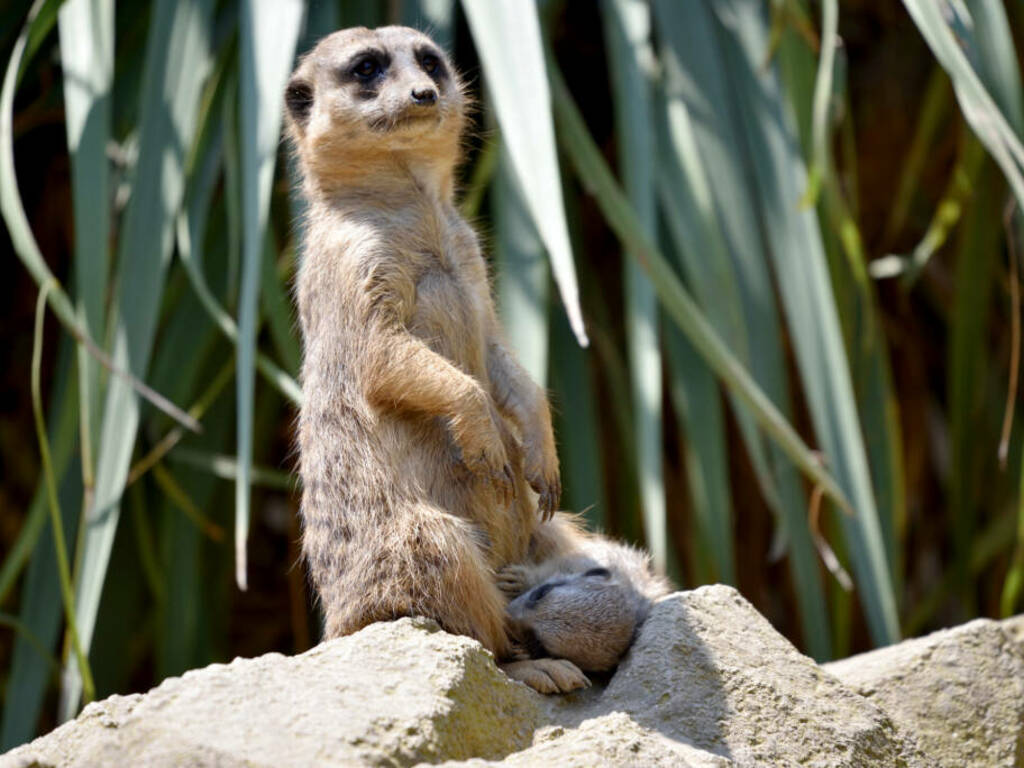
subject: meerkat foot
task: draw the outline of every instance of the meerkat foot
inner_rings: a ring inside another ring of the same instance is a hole
[[[572,663],[563,659],[542,658],[511,662],[500,665],[502,669],[509,677],[524,683],[540,693],[550,694],[557,693],[567,693],[577,689],[589,687],[591,683],[581,670]]]
[[[504,567],[496,573],[496,585],[509,599],[513,599],[527,590],[529,586],[528,578],[530,570],[527,566],[519,564],[512,564]]]

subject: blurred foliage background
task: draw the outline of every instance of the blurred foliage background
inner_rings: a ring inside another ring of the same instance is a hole
[[[336,27],[400,22],[428,29],[450,49],[480,102],[466,146],[461,205],[484,235],[507,333],[529,371],[551,391],[565,487],[563,504],[612,534],[645,544],[681,586],[732,582],[799,648],[819,659],[835,658],[972,618],[1018,611],[1024,560],[1020,416],[1018,408],[1020,201],[1024,201],[1019,4],[987,0],[728,0],[372,1],[155,0],[151,3],[7,1],[0,10],[0,54],[6,73],[0,106],[0,196],[4,217],[0,335],[8,359],[0,371],[0,686],[4,700],[0,747],[7,750],[74,713],[84,698],[146,689],[167,676],[237,655],[302,651],[318,641],[320,621],[299,557],[294,439],[300,347],[290,296],[301,204],[291,193],[291,163],[278,138],[281,90],[296,56]],[[140,381],[188,413],[176,413],[133,386]],[[582,348],[569,320],[578,313],[591,343]]]

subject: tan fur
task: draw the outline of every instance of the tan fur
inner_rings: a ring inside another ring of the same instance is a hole
[[[538,512],[550,516],[560,493],[558,466],[546,397],[509,354],[497,323],[486,270],[474,232],[453,206],[453,181],[466,109],[462,86],[449,61],[430,39],[411,28],[347,29],[326,37],[299,63],[286,92],[288,133],[302,172],[302,189],[309,204],[297,290],[304,345],[302,376],[304,395],[299,434],[303,488],[303,548],[325,612],[327,638],[351,633],[374,621],[414,614],[435,618],[446,630],[475,637],[500,658],[508,652],[503,596],[494,583],[494,570],[525,557]],[[382,63],[380,77],[363,80],[354,70],[367,58]],[[425,56],[437,57],[443,75],[431,76]],[[431,88],[436,100],[429,105],[415,101]]]
[[[528,558],[522,563],[508,566],[499,573],[498,584],[511,599],[508,610],[512,633],[522,645],[521,653],[563,659],[584,670],[605,671],[614,667],[632,642],[654,599],[669,593],[673,588],[668,581],[651,570],[649,555],[638,549],[583,530],[573,518],[558,513],[553,519],[540,525],[534,533]]]

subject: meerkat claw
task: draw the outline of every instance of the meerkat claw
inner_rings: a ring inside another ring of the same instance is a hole
[[[515,482],[511,467],[508,463],[503,468],[504,474],[507,479],[508,485],[511,491],[512,500],[516,498],[516,493]]]

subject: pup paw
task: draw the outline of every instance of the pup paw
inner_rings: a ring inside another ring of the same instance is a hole
[[[496,586],[510,599],[514,599],[529,589],[529,570],[526,566],[519,564],[512,564],[504,567],[496,573]]]
[[[524,683],[539,692],[544,694],[565,693],[590,686],[590,681],[573,663],[563,659],[542,658],[525,661],[518,661],[502,664],[501,667],[509,677]]]

